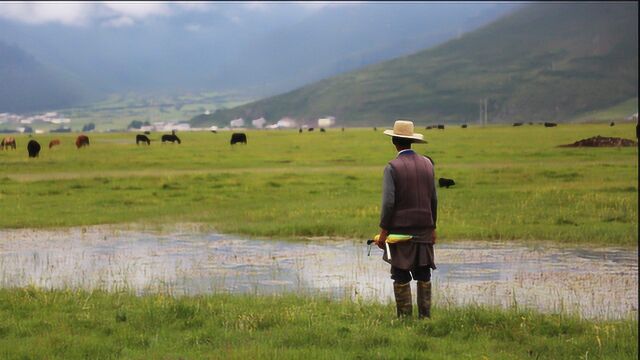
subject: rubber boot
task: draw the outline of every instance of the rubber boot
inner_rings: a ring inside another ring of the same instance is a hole
[[[419,314],[419,318],[430,318],[432,287],[430,281],[417,281],[417,303]]]
[[[410,282],[404,283],[406,284],[401,284],[394,282],[394,293],[396,302],[397,312],[397,317],[412,317],[412,298],[411,291]]]

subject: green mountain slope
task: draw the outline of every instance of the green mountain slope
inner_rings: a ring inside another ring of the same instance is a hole
[[[263,116],[272,123],[285,116],[311,121],[318,117],[332,115],[343,125],[387,124],[399,117],[409,118],[422,123],[442,122],[457,123],[478,121],[480,102],[487,98],[489,122],[529,121],[563,121],[583,113],[610,107],[638,96],[638,3],[547,3],[533,4],[476,31],[432,49],[371,66],[362,70],[327,79],[287,93],[231,109],[220,110],[211,115],[193,118],[192,123],[226,125],[232,118],[241,117],[251,119]]]

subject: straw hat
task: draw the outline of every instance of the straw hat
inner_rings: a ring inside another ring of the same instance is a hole
[[[384,133],[386,135],[403,138],[412,139],[414,143],[425,143],[427,142],[423,139],[423,135],[418,133],[414,133],[414,125],[412,121],[404,120],[396,120],[393,127],[393,130],[385,130]]]

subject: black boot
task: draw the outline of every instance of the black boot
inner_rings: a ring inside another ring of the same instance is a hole
[[[419,318],[430,318],[431,299],[432,291],[431,281],[417,281],[417,303],[419,314]]]
[[[394,293],[396,302],[397,312],[397,317],[412,317],[412,300],[410,282],[404,283],[406,284],[401,284],[394,282]]]

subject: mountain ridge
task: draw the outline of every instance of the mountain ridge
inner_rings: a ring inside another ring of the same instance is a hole
[[[481,103],[486,99],[489,122],[530,121],[565,121],[579,114],[611,106],[637,96],[638,40],[637,3],[535,3],[470,33],[432,48],[327,79],[275,96],[231,109],[222,109],[208,116],[192,118],[192,123],[222,125],[234,118],[264,118],[274,122],[283,117],[293,117],[305,122],[328,115],[336,116],[338,122],[347,125],[385,124],[395,118],[406,117],[425,122],[465,123],[478,121]]]

